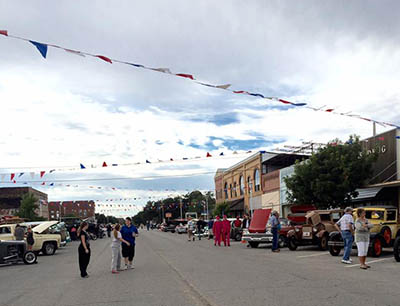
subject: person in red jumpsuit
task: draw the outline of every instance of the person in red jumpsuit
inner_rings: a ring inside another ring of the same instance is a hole
[[[217,216],[214,223],[213,228],[214,239],[214,243],[215,247],[218,243],[218,246],[221,246],[221,242],[222,226],[222,221],[221,221],[219,216]]]
[[[222,236],[224,244],[224,246],[226,246],[230,247],[230,240],[231,224],[229,220],[227,220],[227,216],[225,215],[223,216],[222,227]]]

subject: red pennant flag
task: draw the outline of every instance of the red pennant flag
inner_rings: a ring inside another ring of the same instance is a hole
[[[8,36],[8,31],[6,30],[0,30],[0,35]]]
[[[44,176],[45,172],[46,171],[40,171],[40,178],[42,178]]]
[[[326,112],[330,112],[334,111],[334,109],[327,109]]]
[[[13,181],[15,176],[15,173],[11,173],[10,180]]]
[[[40,185],[45,185],[45,182],[44,182]]]
[[[13,181],[14,185],[16,182],[14,179]]]
[[[192,80],[194,80],[194,77],[191,75],[189,74],[179,73],[175,75],[178,76],[191,79]]]
[[[282,99],[279,99],[277,100],[285,104],[291,104],[293,103]]]
[[[112,60],[109,58],[105,56],[99,55],[97,55],[95,56],[107,62],[112,64]]]
[[[233,92],[238,94],[247,93],[246,91],[241,90],[239,91],[233,91]]]
[[[173,158],[170,158],[170,161],[173,161]]]
[[[105,161],[104,161],[102,165],[102,167],[107,167],[107,165]]]
[[[212,156],[208,151],[206,157],[212,157]]]

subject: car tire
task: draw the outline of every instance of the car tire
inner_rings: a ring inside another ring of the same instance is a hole
[[[43,254],[48,256],[50,255],[54,255],[55,251],[56,251],[56,247],[54,243],[52,242],[46,242],[43,246],[42,250]]]
[[[380,257],[382,253],[383,240],[381,237],[377,236],[378,237],[373,238],[371,244],[371,246],[369,250],[370,252],[370,256],[375,257]]]
[[[235,241],[241,241],[242,237],[243,236],[239,233],[238,232],[235,236]]]
[[[396,238],[394,244],[394,256],[396,261],[399,262],[400,262],[400,236]]]
[[[291,251],[295,251],[296,250],[298,246],[297,239],[294,237],[289,237],[288,240],[288,247]]]
[[[382,241],[384,242],[384,246],[389,247],[391,244],[392,233],[389,227],[384,227],[381,231]]]
[[[37,262],[37,256],[34,252],[30,251],[26,251],[23,256],[23,262],[28,265],[33,264]]]
[[[287,244],[286,237],[282,236],[284,235],[279,235],[278,242],[278,246],[279,248],[283,248],[286,247]]]
[[[249,244],[251,248],[258,248],[259,244],[259,242],[254,242],[250,241]]]
[[[320,238],[319,238],[318,242],[318,246],[321,251],[326,251],[328,250],[328,246],[329,236],[326,234],[325,234]]]

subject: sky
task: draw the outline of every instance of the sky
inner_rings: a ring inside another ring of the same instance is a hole
[[[110,64],[95,58],[72,55],[62,50],[50,48],[45,60],[31,43],[0,36],[0,172],[8,175],[0,181],[0,187],[10,186],[9,173],[17,173],[16,187],[25,183],[49,194],[49,200],[98,200],[102,204],[106,199],[135,198],[142,200],[122,202],[138,206],[117,213],[122,215],[135,213],[146,200],[186,193],[194,189],[214,190],[213,176],[217,168],[228,167],[248,156],[247,151],[271,150],[308,141],[325,143],[335,138],[346,139],[351,133],[366,137],[372,135],[372,124],[362,120],[280,104],[272,101],[201,86],[189,80],[116,63]],[[330,108],[400,125],[400,95],[400,52],[398,48],[400,25],[398,1],[207,1],[78,1],[0,1],[0,27],[13,35],[153,67],[169,68],[172,72],[193,74],[197,80],[217,84],[232,84],[231,88],[246,90],[297,102],[303,102],[313,107]],[[101,167],[104,161],[122,166]],[[378,133],[389,129],[378,125]],[[47,172],[41,179],[38,173],[42,170]],[[88,169],[78,170],[81,162]],[[27,172],[36,172],[33,180]],[[208,151],[213,157],[204,159]],[[203,157],[183,161],[183,158]],[[49,173],[52,168],[62,170]],[[223,151],[225,157],[216,157]]]

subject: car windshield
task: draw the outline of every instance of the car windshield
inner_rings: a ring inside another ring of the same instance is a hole
[[[366,217],[367,219],[376,220],[383,220],[384,218],[384,211],[367,210],[366,213]]]
[[[279,220],[281,224],[281,226],[288,226],[289,224],[289,220],[287,219],[281,219]]]
[[[320,214],[321,221],[331,221],[331,217],[330,214]]]

